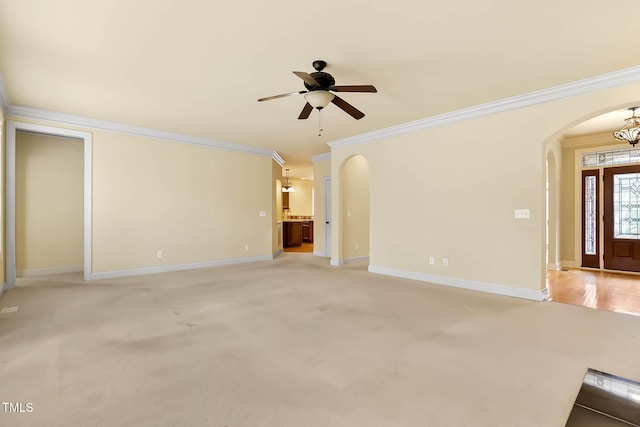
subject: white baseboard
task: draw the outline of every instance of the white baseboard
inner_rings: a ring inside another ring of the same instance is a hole
[[[35,277],[69,273],[83,272],[83,266],[64,266],[62,267],[56,267],[44,268],[21,270],[16,270],[16,277]]]
[[[284,252],[282,248],[278,249],[274,254],[273,252],[272,259],[276,259],[278,257],[284,253],[282,252]]]
[[[563,261],[565,260],[561,261],[561,267],[572,268],[580,268],[581,266],[581,264],[577,262],[573,261]]]
[[[192,263],[171,265],[148,267],[137,268],[94,273],[90,273],[90,280],[98,280],[122,277],[164,273],[177,271],[197,269],[237,264],[264,261],[273,260],[273,254],[267,255],[225,259]]]
[[[6,282],[3,282],[0,286],[0,297],[1,299],[4,294],[6,289]]]
[[[557,263],[551,263],[547,264],[547,270],[552,271],[556,271],[561,270],[562,266],[563,265],[559,262]]]
[[[477,281],[450,277],[433,275],[403,270],[394,269],[380,266],[374,266],[370,265],[368,271],[374,273],[410,279],[437,284],[496,294],[520,298],[537,301],[544,301],[547,290],[538,290],[512,287],[508,286]]]
[[[313,252],[313,256],[326,257],[324,250],[322,251],[318,251],[314,250]]]
[[[342,260],[335,258],[332,257],[330,261],[330,265],[333,266],[341,266],[343,264],[343,260]]]
[[[361,256],[357,257],[347,258],[343,260],[342,264],[350,264],[362,262],[369,262],[369,257],[368,255],[366,256]]]

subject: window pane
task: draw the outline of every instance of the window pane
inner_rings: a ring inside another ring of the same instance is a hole
[[[585,204],[585,216],[584,220],[585,232],[584,234],[585,238],[585,254],[592,255],[596,255],[596,220],[597,222],[596,213],[596,176],[586,176],[584,184],[585,192],[584,196]]]
[[[640,232],[639,228],[640,218],[640,173],[630,173],[628,174],[613,174],[613,181],[614,229],[614,238],[635,239],[640,240]]]

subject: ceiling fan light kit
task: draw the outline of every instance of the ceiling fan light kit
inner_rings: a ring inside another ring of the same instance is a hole
[[[316,90],[308,92],[304,96],[305,100],[314,108],[319,109],[319,110],[327,106],[336,96],[332,93],[327,91],[321,90]]]
[[[298,119],[303,120],[308,118],[313,110],[316,109],[320,112],[324,108],[331,102],[357,120],[361,119],[365,114],[332,92],[347,92],[376,93],[377,89],[372,85],[344,85],[336,86],[334,77],[323,71],[327,64],[324,60],[315,60],[312,65],[316,71],[310,74],[305,72],[297,71],[293,71],[294,74],[303,80],[306,90],[276,95],[258,99],[259,102],[290,96],[295,95],[304,94],[306,102],[298,118]],[[320,131],[322,131],[322,125],[320,125]]]
[[[640,107],[633,107],[633,108],[628,109],[632,111],[632,116],[626,119],[625,120],[626,124],[622,129],[618,131],[613,133],[614,137],[619,140],[627,142],[635,147],[635,146],[640,140],[640,118],[635,115],[635,110]]]

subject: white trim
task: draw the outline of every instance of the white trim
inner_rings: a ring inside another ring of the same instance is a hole
[[[561,263],[559,262],[557,263],[548,263],[547,266],[547,270],[552,271],[559,271],[561,268]]]
[[[333,258],[330,259],[330,265],[333,266],[339,266],[343,265],[344,261],[336,258],[331,257]]]
[[[0,285],[0,297],[1,299],[5,292],[5,291],[7,288],[7,284],[8,283],[4,282]]]
[[[283,248],[279,248],[272,256],[272,259],[275,259],[283,254]]]
[[[284,166],[285,162],[285,160],[281,157],[277,151],[273,150],[272,155],[273,160],[275,160],[280,166]]]
[[[43,268],[23,270],[17,270],[16,273],[17,277],[34,277],[54,275],[59,274],[83,272],[83,266],[65,266],[63,267],[59,267]]]
[[[502,295],[537,301],[543,301],[545,298],[545,290],[537,290],[521,288],[457,278],[427,274],[378,266],[369,265],[368,272],[404,278],[437,284]]]
[[[640,82],[640,65],[624,69],[528,93],[466,108],[375,131],[338,140],[327,144],[333,149],[346,147],[403,134],[454,123],[521,108],[571,97],[624,85]]]
[[[351,264],[362,262],[369,262],[369,257],[368,255],[366,256],[362,256],[347,258],[342,261],[343,266],[344,265]]]
[[[326,160],[330,160],[331,158],[331,154],[329,151],[328,153],[324,153],[312,156],[311,157],[313,163],[314,163]]]
[[[91,280],[98,280],[132,276],[165,273],[186,270],[191,270],[237,264],[264,261],[273,260],[273,254],[268,255],[256,256],[248,257],[234,258],[191,263],[149,267],[145,267],[121,270],[107,271],[108,272],[91,273]]]
[[[318,251],[314,250],[313,252],[313,256],[326,257],[327,257],[324,250],[322,251]]]
[[[29,107],[10,105],[6,114],[15,118],[38,119],[50,122],[68,124],[96,129],[104,130],[126,134],[151,138],[211,147],[230,151],[234,151],[271,157],[278,161],[283,159],[273,150],[238,144],[166,131],[87,117],[62,113]]]
[[[92,134],[88,132],[21,122],[13,120],[7,120],[6,149],[6,277],[8,289],[15,288],[16,280],[16,211],[15,207],[16,199],[16,135],[18,131],[24,131],[66,137],[82,139],[84,143],[83,151],[84,161],[84,232],[83,267],[85,280],[90,280],[92,265],[91,261],[92,233],[91,209],[92,203]]]
[[[550,293],[548,288],[546,286],[543,290],[542,288],[542,296],[544,301],[548,301],[550,297]]]

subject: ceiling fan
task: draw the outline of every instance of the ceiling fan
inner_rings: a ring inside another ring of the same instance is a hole
[[[376,93],[377,91],[373,85],[346,85],[336,86],[334,77],[323,71],[327,64],[324,60],[317,60],[312,63],[313,68],[317,71],[310,74],[305,72],[297,71],[292,72],[303,80],[306,90],[276,95],[258,99],[259,102],[295,95],[304,94],[305,100],[307,101],[300,114],[298,119],[307,119],[314,108],[321,110],[331,102],[353,117],[358,120],[365,116],[365,114],[341,98],[331,92],[361,92]]]

